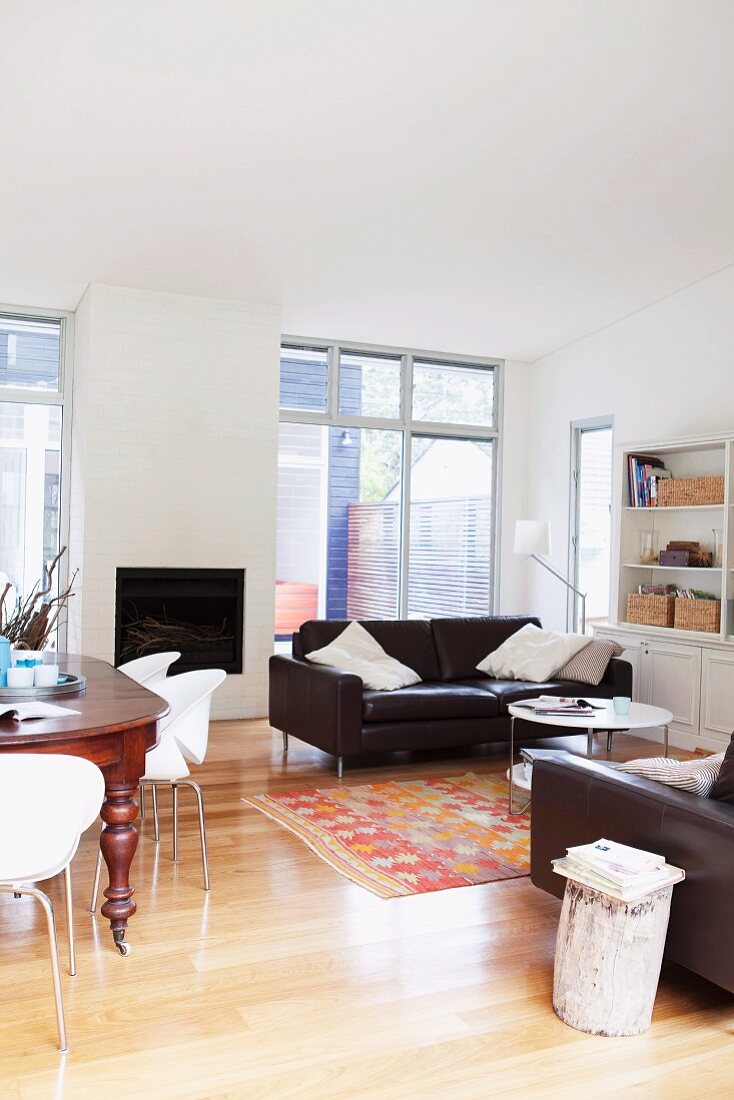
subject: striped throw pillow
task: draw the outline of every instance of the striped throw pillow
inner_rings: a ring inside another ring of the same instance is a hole
[[[702,796],[710,795],[719,774],[724,757],[723,752],[697,760],[678,761],[662,757],[632,760],[621,764],[616,770],[627,772]]]
[[[594,639],[585,646],[568,662],[554,674],[554,679],[560,679],[576,681],[598,686],[605,674],[611,658],[620,656],[624,650],[617,642],[599,639]]]

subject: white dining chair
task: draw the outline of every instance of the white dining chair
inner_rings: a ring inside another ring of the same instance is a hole
[[[166,679],[170,666],[176,662],[181,656],[180,652],[170,651],[143,656],[116,667],[118,670],[142,686],[146,687],[150,690],[155,690],[157,684]],[[139,797],[141,819],[145,820],[145,800],[144,791],[141,785]]]
[[[181,654],[175,651],[171,651],[143,656],[118,666],[118,670],[142,685],[151,688],[158,682],[166,678],[169,667],[179,659]]]
[[[221,670],[198,670],[172,677],[156,684],[156,692],[169,703],[170,712],[161,722],[158,743],[146,753],[146,769],[139,785],[151,787],[155,842],[160,840],[157,795],[157,786],[166,784],[172,788],[173,812],[173,862],[178,863],[178,786],[188,786],[194,790],[197,802],[204,884],[205,891],[210,890],[203,799],[200,787],[190,776],[188,763],[203,764],[208,742],[209,719],[212,694],[225,679],[226,673]],[[96,909],[102,862],[101,851],[99,852],[89,912],[95,913]]]
[[[98,816],[104,798],[105,786],[101,770],[88,760],[69,756],[13,753],[0,755],[0,892],[20,896],[27,895],[36,899],[44,909],[49,939],[60,1051],[68,1050],[64,1017],[54,912],[50,898],[33,884],[64,873],[70,975],[76,974],[72,897],[71,861],[77,849],[81,833],[91,825]]]

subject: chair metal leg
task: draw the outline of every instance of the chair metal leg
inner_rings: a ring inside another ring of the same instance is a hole
[[[202,792],[198,784],[190,779],[180,781],[182,785],[190,787],[194,790],[197,800],[200,837],[202,859],[204,882],[204,890],[209,892],[210,884],[208,866],[204,809]]]
[[[69,863],[64,870],[64,877],[67,923],[67,927],[69,954],[69,972],[71,976],[76,975],[75,946],[74,935],[73,904],[71,869]]]
[[[141,821],[144,821],[146,816],[145,807],[145,787],[141,782],[139,789],[139,805],[140,817]]]
[[[178,792],[177,785],[175,782],[171,784],[172,788],[173,814],[173,862],[178,863]]]
[[[289,747],[289,737],[287,732],[283,731],[282,733],[283,745],[283,752],[287,754]]]
[[[343,763],[343,757],[338,755],[337,759],[337,763],[336,772],[337,778],[342,779],[344,770]]]
[[[41,891],[35,888],[23,885],[0,885],[0,892],[31,896],[37,900],[43,907],[46,917],[49,940],[59,1042],[59,1048],[61,1052],[66,1052],[68,1048],[64,1016],[59,962],[54,914],[53,908],[49,898]]]
[[[151,798],[153,810],[154,832],[154,838],[155,842],[159,842],[160,838],[157,795],[157,788],[155,783],[151,783]]]
[[[90,903],[89,911],[92,915],[96,912],[101,872],[103,861],[102,851],[100,846],[98,853],[93,886],[92,895]]]

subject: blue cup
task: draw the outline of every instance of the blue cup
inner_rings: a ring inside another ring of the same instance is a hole
[[[12,666],[10,641],[7,638],[0,636],[0,687],[7,687],[7,670]]]
[[[631,697],[613,697],[613,705],[615,713],[619,716],[626,716],[629,714],[631,705]]]

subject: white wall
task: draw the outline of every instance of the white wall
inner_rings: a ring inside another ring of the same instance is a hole
[[[614,418],[615,445],[723,430],[734,431],[734,267],[730,267],[570,346],[543,358],[529,368],[532,390],[532,413],[528,437],[531,450],[528,484],[527,517],[551,519],[554,563],[565,571],[568,564],[570,421],[611,414]],[[566,604],[563,586],[530,561],[527,567],[529,602],[549,627],[564,628]],[[505,494],[512,494],[516,478],[506,462]],[[511,536],[505,528],[504,541]]]
[[[72,453],[70,567],[80,566],[80,591],[70,615],[69,647],[110,661],[114,653],[115,567],[245,567],[246,585],[244,674],[230,676],[214,698],[214,717],[261,716],[267,712],[267,660],[273,646],[274,583],[280,312],[276,307],[91,284],[77,308]]]

